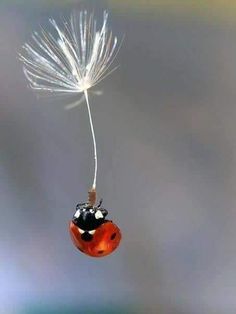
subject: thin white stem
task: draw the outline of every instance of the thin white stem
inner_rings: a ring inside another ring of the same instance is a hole
[[[89,103],[87,90],[84,90],[84,93],[87,106],[89,118],[91,130],[93,140],[94,152],[94,178],[93,182],[92,189],[96,189],[97,170],[97,155],[96,140],[94,130],[92,118],[91,113],[90,107]]]

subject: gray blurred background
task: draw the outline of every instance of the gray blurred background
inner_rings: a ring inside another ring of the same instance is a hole
[[[227,314],[236,313],[236,206],[236,6],[235,1],[204,1],[114,1],[2,1],[0,5],[0,150],[0,193],[1,197],[0,240],[0,314],[7,314],[109,314]],[[123,240],[118,250],[107,258],[91,259],[76,250],[69,237],[68,224],[78,203],[86,200],[93,174],[92,142],[85,105],[68,111],[63,110],[69,100],[61,97],[40,98],[28,88],[17,54],[23,44],[40,25],[47,27],[49,17],[68,16],[73,8],[94,10],[100,19],[103,9],[109,9],[112,28],[120,37],[125,33],[125,39],[116,61],[121,67],[95,88],[103,90],[103,96],[90,96],[98,145],[98,195],[104,199],[104,207],[110,210],[110,217],[122,228]]]

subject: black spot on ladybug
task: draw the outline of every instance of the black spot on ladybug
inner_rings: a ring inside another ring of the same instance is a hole
[[[114,240],[116,236],[116,233],[113,233],[110,238],[112,240]]]
[[[104,252],[104,250],[100,250],[99,252],[98,250],[98,254],[103,254]]]
[[[84,232],[81,236],[81,238],[82,240],[87,242],[92,241],[93,237],[93,235],[92,235],[86,231],[87,232]]]

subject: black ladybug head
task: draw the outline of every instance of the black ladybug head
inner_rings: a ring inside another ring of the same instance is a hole
[[[75,225],[81,229],[87,231],[94,230],[99,227],[99,226],[105,222],[105,217],[107,216],[108,212],[106,209],[92,206],[86,203],[82,204],[78,204],[76,208],[76,211],[74,215],[72,220]]]

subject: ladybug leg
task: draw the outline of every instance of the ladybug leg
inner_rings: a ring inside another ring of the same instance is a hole
[[[76,209],[81,209],[86,205],[88,204],[86,203],[80,203],[76,205]]]
[[[102,198],[101,198],[99,203],[97,207],[100,208],[102,204],[103,200]]]
[[[108,211],[106,209],[102,208],[98,209],[100,210],[104,218],[105,217],[108,215]]]

